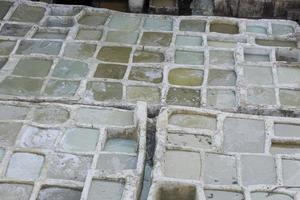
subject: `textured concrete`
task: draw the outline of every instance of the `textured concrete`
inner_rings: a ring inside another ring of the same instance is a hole
[[[297,144],[299,140],[299,134],[293,135],[293,130],[299,133],[300,122],[299,118],[289,118],[228,113],[211,110],[191,108],[176,106],[170,106],[162,109],[158,118],[156,139],[157,143],[154,160],[153,183],[147,200],[168,199],[163,197],[167,193],[175,195],[172,199],[240,199],[252,200],[273,199],[299,199],[298,193],[299,179],[295,178],[299,172],[299,154]]]
[[[120,13],[107,10],[84,7],[60,6],[16,1],[4,17],[0,27],[1,51],[0,98],[15,100],[54,101],[117,106],[134,106],[137,100],[148,102],[153,111],[166,104],[215,108],[230,111],[263,111],[280,114],[280,110],[288,110],[292,112],[298,112],[300,106],[298,101],[285,101],[286,92],[295,99],[299,99],[299,83],[296,79],[286,80],[286,75],[279,75],[281,67],[287,68],[298,74],[299,70],[297,66],[299,55],[297,35],[299,31],[298,25],[292,21],[270,20],[250,20],[229,18],[188,16],[184,17],[138,15]],[[26,59],[41,59],[50,64],[34,74],[34,67],[22,68]],[[25,11],[37,13],[33,17],[19,18],[18,6]],[[72,64],[77,66],[72,71]],[[258,66],[252,68],[247,66]]]
[[[102,186],[95,191],[90,188],[94,181],[110,181],[107,183],[119,183],[123,185],[119,198],[130,200],[137,199],[141,191],[146,151],[146,103],[138,103],[134,110],[117,109],[109,107],[102,107],[45,103],[38,104],[32,103],[10,102],[0,102],[1,117],[0,122],[1,126],[0,183],[0,196],[6,199],[30,200],[39,199],[94,199],[98,196],[109,196],[115,192],[112,188],[108,191]],[[106,149],[107,141],[113,138],[127,138],[135,141],[137,146],[134,152],[128,153],[121,149]],[[67,196],[62,192],[58,192],[64,188],[72,189]],[[11,136],[5,135],[12,127],[16,127]],[[128,157],[134,157],[133,161],[128,160]],[[134,162],[128,166],[126,162]],[[86,120],[91,117],[96,120]],[[20,189],[25,186],[29,189]],[[52,191],[55,196],[51,198]],[[105,159],[106,154],[110,157]],[[112,160],[111,164],[107,160]]]

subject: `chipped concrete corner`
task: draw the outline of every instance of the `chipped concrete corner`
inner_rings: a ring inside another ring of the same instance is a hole
[[[300,119],[296,118],[300,112],[300,58],[299,25],[293,21],[265,19],[254,20],[218,17],[188,16],[165,16],[121,13],[109,10],[80,6],[57,5],[21,0],[0,0],[0,197],[5,196],[7,200],[45,200],[61,198],[69,200],[95,200],[99,198],[117,200],[140,200],[144,177],[146,157],[146,137],[149,132],[149,116],[157,118],[153,179],[148,200],[233,200],[298,200],[300,154]]]

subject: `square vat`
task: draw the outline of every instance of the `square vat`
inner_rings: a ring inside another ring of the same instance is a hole
[[[134,124],[134,115],[133,111],[127,110],[117,110],[101,109],[81,108],[77,110],[75,117],[75,121],[78,123],[91,124],[97,126],[95,125],[102,126],[120,126],[124,127],[125,126],[133,126]]]
[[[296,84],[300,85],[300,78],[299,80],[300,74],[300,67],[296,65],[297,66],[278,66],[277,71],[278,69],[278,80],[279,84]]]
[[[123,194],[124,188],[125,187],[124,183],[118,182],[109,181],[101,180],[92,180],[88,196],[88,200],[99,200],[99,197],[101,197],[101,199],[112,200],[121,200]]]
[[[245,66],[244,69],[245,82],[248,86],[249,84],[266,85],[272,85],[273,83],[273,76],[272,69],[271,67],[253,66]]]
[[[298,160],[296,160],[282,159],[282,163],[283,183],[284,185],[293,186],[299,186],[300,182],[300,161]]]
[[[180,31],[184,31],[201,32],[205,32],[206,26],[206,21],[200,20],[192,20],[184,19],[180,21],[179,29]]]
[[[178,64],[182,64],[199,65],[203,65],[204,63],[204,52],[196,52],[188,51],[176,50],[175,53],[175,63]]]
[[[204,170],[203,168],[204,180],[205,184],[222,185],[234,185],[238,184],[236,158],[233,156],[228,155],[216,154],[207,153],[205,156],[204,163]]]
[[[40,128],[32,126],[25,126],[22,130],[21,137],[18,144],[19,146],[27,148],[38,148],[49,149],[53,149],[55,146],[56,139],[60,136],[61,132],[59,130],[53,129],[48,129]]]
[[[2,20],[5,16],[12,5],[14,3],[7,1],[0,1],[0,20]]]
[[[102,35],[102,30],[92,29],[80,28],[77,33],[77,34],[75,38],[77,40],[100,40],[100,39]]]
[[[145,19],[144,25],[144,29],[149,30],[153,30],[168,31],[172,31],[173,29],[173,23],[172,19],[164,18],[151,18],[149,17]]]
[[[55,106],[48,106],[46,107],[42,107],[36,108],[33,114],[33,121],[42,124],[61,124],[65,122],[69,119],[70,115],[69,111],[61,107]]]
[[[249,53],[245,53],[244,56],[244,60],[247,62],[270,62],[270,55],[268,54],[261,54]]]
[[[210,32],[213,32],[225,34],[239,34],[239,28],[238,24],[233,24],[218,22],[212,22],[210,25]]]
[[[4,67],[8,60],[7,58],[0,58],[0,70]]]
[[[108,31],[105,42],[106,41],[109,42],[121,43],[126,44],[136,44],[139,36],[139,34],[138,32],[120,31]]]
[[[136,156],[120,154],[100,154],[98,158],[97,165],[96,169],[100,169],[99,170],[108,172],[113,173],[119,172],[125,170],[131,170],[136,169],[137,165],[137,158]]]
[[[78,21],[78,23],[82,25],[93,26],[99,26],[104,25],[108,17],[108,14],[106,13],[85,13]]]
[[[276,105],[275,89],[273,88],[269,88],[256,87],[252,88],[248,88],[247,91],[247,101],[249,104],[260,105]]]
[[[31,6],[24,4],[20,4],[16,9],[10,18],[11,21],[23,22],[36,23],[40,22],[40,21],[44,16],[46,9],[43,7]]]
[[[9,55],[12,51],[14,48],[16,43],[15,41],[7,40],[0,40],[0,55]]]
[[[67,97],[65,96],[74,96],[80,84],[80,81],[74,81],[56,80],[52,79],[50,80],[49,80],[44,91],[44,95],[45,94],[48,96]]]
[[[168,133],[167,137],[167,141],[169,145],[180,147],[190,147],[202,149],[210,149],[212,145],[212,138],[209,136],[200,135],[194,134],[184,134],[178,133],[180,134],[174,133]]]
[[[201,172],[201,162],[200,153],[192,152],[171,150],[167,150],[164,156],[164,175],[171,178],[185,179],[194,180],[200,180]],[[188,165],[185,163],[193,163],[192,165]]]
[[[112,152],[132,153],[136,153],[138,148],[138,144],[137,144],[136,140],[131,139],[127,138],[108,138],[105,144],[103,151]]]
[[[300,106],[300,90],[294,90],[284,89],[280,89],[279,94],[280,101],[281,105],[288,106]]]
[[[184,128],[192,128],[201,129],[216,130],[217,124],[217,120],[215,116],[204,115],[198,114],[184,114],[178,113],[176,114],[172,114],[169,119],[169,124],[177,126]]]
[[[25,119],[29,111],[29,108],[24,106],[25,107],[21,106],[5,105],[1,104],[3,105],[0,105],[0,113],[2,113],[4,114],[0,116],[0,120],[21,120]]]
[[[74,19],[71,17],[55,16],[49,16],[51,17],[47,17],[46,21],[44,22],[44,26],[49,28],[50,27],[61,27],[65,28],[72,27],[74,24]]]
[[[208,39],[207,44],[208,46],[213,47],[228,48],[235,48],[237,44],[237,42],[235,41],[230,41],[218,40]]]
[[[92,157],[88,156],[81,156],[73,154],[63,153],[53,153],[49,155],[49,156],[48,168],[47,177],[51,179],[61,179],[79,181],[83,182],[85,179],[88,171],[91,167],[92,161]]]
[[[254,200],[293,200],[294,198],[289,195],[285,194],[276,193],[270,192],[251,192],[251,199]]]
[[[282,24],[272,24],[272,34],[275,35],[280,35],[291,34],[295,32],[295,31],[294,27],[288,25]]]
[[[102,78],[119,79],[123,79],[124,76],[127,69],[127,66],[123,65],[111,64],[109,64],[102,63],[97,66],[97,69],[94,75],[95,78]]]
[[[256,44],[259,45],[263,46],[280,47],[284,47],[297,48],[297,42],[288,40],[275,40],[259,39],[255,39]]]
[[[160,185],[156,193],[156,200],[196,200],[198,196],[197,193],[197,189],[195,186],[191,185],[175,185],[167,184],[165,185]]]
[[[264,49],[249,48],[245,48],[244,51],[244,61],[247,62],[270,62],[270,54],[271,54],[270,50]]]
[[[236,84],[236,79],[237,79],[235,71],[231,70],[214,69],[210,69],[209,72],[208,78],[207,82],[208,86],[235,86]]]
[[[265,122],[262,120],[258,120],[238,118],[229,118],[231,117],[225,119],[224,124],[223,130],[224,134],[223,148],[225,152],[229,152],[250,153],[264,153],[265,143]]]
[[[7,147],[12,146],[14,145],[20,130],[21,130],[22,124],[23,123],[5,122],[0,122],[0,143],[1,147]]]
[[[0,35],[5,36],[11,36],[22,37],[26,35],[29,30],[30,30],[32,26],[28,25],[18,24],[11,24],[8,23],[4,24],[0,32]]]
[[[133,62],[136,63],[159,63],[164,62],[165,58],[163,53],[158,52],[154,52],[141,50],[138,50],[134,52],[133,58]]]
[[[119,30],[133,31],[138,29],[140,24],[141,19],[142,18],[128,15],[124,15],[114,14],[116,15],[113,15],[108,24],[108,27]]]
[[[29,96],[36,95],[40,95],[40,91],[42,87],[43,83],[43,80],[39,79],[35,79],[22,77],[6,77],[0,84],[0,92],[1,94],[12,95]]]
[[[233,191],[217,190],[210,190],[206,189],[205,191],[204,189],[205,196],[207,200],[226,200],[224,199],[233,200],[243,200],[245,199],[244,195],[240,192]]]
[[[274,134],[275,136],[290,137],[300,137],[300,124],[296,124],[280,123],[276,123],[275,121],[274,128]]]
[[[207,106],[211,108],[226,109],[230,109],[235,108],[237,104],[236,100],[236,96],[235,91],[231,90],[213,89],[208,89],[207,92]]]
[[[213,50],[212,50],[210,50],[209,53],[209,63],[213,65],[232,65],[232,67],[235,63],[235,59],[234,52],[232,51]]]
[[[129,61],[130,55],[132,48],[128,47],[110,46],[105,46],[101,48],[97,56],[97,59],[102,61],[111,62],[124,63],[128,63]]]
[[[58,199],[67,200],[80,200],[81,196],[81,190],[77,189],[74,189],[65,187],[47,186],[48,187],[44,187],[39,191],[37,200],[55,200],[53,199],[60,200]]]
[[[296,154],[300,154],[300,144],[298,144],[294,142],[288,142],[284,143],[282,142],[272,141],[272,143],[270,149],[270,153],[273,154],[292,154],[292,155]]]
[[[33,186],[31,185],[15,183],[0,183],[0,195],[1,197],[5,197],[5,200],[29,200],[31,195],[32,189],[33,191]],[[1,7],[1,3],[0,1],[0,5]]]
[[[166,47],[170,46],[171,41],[172,39],[172,35],[171,33],[167,33],[151,32],[144,32],[141,39],[140,44],[144,46],[161,46]]]
[[[173,85],[190,86],[201,86],[203,82],[204,77],[204,73],[203,70],[190,69],[184,68],[175,68],[177,69],[172,69],[169,71],[168,78],[169,83]]]
[[[15,67],[14,70],[12,74],[21,76],[34,77],[43,77],[47,76],[50,70],[53,63],[53,61],[52,60],[48,60],[36,58],[26,58],[19,60],[19,61]]]
[[[121,83],[109,82],[101,82],[93,81],[87,83],[87,95],[92,95],[93,99],[97,101],[114,101],[121,100],[122,98],[122,93],[123,87]]]
[[[86,59],[91,58],[96,50],[96,44],[77,43],[76,43],[67,43],[64,50],[64,56],[77,59]]]
[[[54,30],[40,29],[35,32],[35,33],[32,37],[32,38],[43,39],[65,39],[67,37],[68,33],[68,31]]]
[[[200,106],[201,98],[201,91],[199,90],[188,89],[182,88],[171,88],[168,90],[166,102],[169,104],[174,105],[181,105],[197,107]]]
[[[88,75],[89,69],[88,64],[87,64],[83,62],[70,60],[64,59],[60,59],[62,60],[59,60],[54,69],[51,75],[53,77],[61,78],[74,79],[80,79],[86,77],[87,73]]]
[[[70,6],[51,5],[50,11],[49,15],[52,16],[74,16],[78,14],[82,9],[82,7],[71,6],[69,7]]]
[[[199,36],[191,36],[177,35],[176,38],[176,46],[202,46],[203,44],[203,38]]]
[[[277,48],[276,51],[276,61],[281,61],[289,63],[295,62],[299,62],[300,60],[300,53],[299,49],[285,49]]]
[[[98,143],[99,135],[100,134],[98,130],[94,129],[84,128],[71,128],[73,129],[68,129],[66,130],[61,142],[61,147],[65,150],[71,151],[75,151],[88,152],[95,151],[97,143]]]
[[[16,54],[28,55],[33,54],[37,54],[54,55],[58,55],[60,51],[62,44],[62,42],[56,41],[52,41],[34,40],[22,40],[16,52]]]
[[[13,179],[32,180],[36,180],[40,175],[40,173],[42,169],[44,161],[44,156],[36,154],[30,153],[25,153],[19,152],[13,154],[9,162],[5,177]]]
[[[163,78],[163,73],[162,69],[158,68],[142,67],[132,67],[129,76],[128,80],[139,81],[154,83],[161,83]]]
[[[160,96],[161,96],[160,92],[160,88],[156,87],[155,87],[132,85],[133,86],[127,86],[127,91],[126,96],[127,94],[127,100],[130,102],[145,101],[151,103],[160,103]]]
[[[246,27],[246,32],[250,33],[261,34],[267,34],[267,28],[262,26],[248,25]]]
[[[241,169],[242,181],[245,186],[254,185],[258,185],[262,184],[267,185],[275,185],[277,182],[277,177],[276,172],[275,161],[274,157],[261,155],[242,155],[241,158]]]

